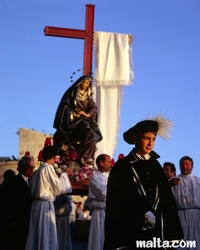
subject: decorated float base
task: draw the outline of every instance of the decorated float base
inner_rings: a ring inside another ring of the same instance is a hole
[[[72,195],[74,195],[87,196],[88,194],[88,192],[89,180],[80,180],[78,181],[71,181],[72,188],[73,192],[72,190]]]
[[[88,188],[90,180],[90,179],[95,171],[97,171],[97,166],[96,168],[92,162],[92,165],[88,165],[86,162],[84,166],[82,162],[81,163],[77,161],[77,157],[75,149],[64,144],[63,144],[59,151],[58,155],[55,156],[55,163],[53,164],[56,174],[60,177],[61,173],[63,172],[67,173],[71,183],[72,188],[72,192],[71,195],[86,196],[88,195]],[[52,142],[53,138],[49,137],[48,136],[45,140],[44,146],[53,146]],[[38,155],[38,161],[42,162],[43,161],[42,156],[42,150],[41,150]]]
[[[68,161],[64,164],[61,162],[59,163],[57,158],[57,163],[56,163],[53,165],[55,169],[55,170],[58,174],[62,172],[62,171],[66,171],[66,169],[70,170],[70,172],[69,176],[72,187],[72,191],[71,195],[87,196],[88,194],[88,189],[89,183],[94,171],[98,170],[92,166],[82,166],[82,167],[75,161],[70,160]]]

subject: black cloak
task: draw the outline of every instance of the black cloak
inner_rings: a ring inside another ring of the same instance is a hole
[[[97,123],[97,118],[98,110],[96,105],[92,97],[92,92],[86,100],[82,101],[78,99],[79,88],[81,83],[85,80],[91,80],[91,77],[87,76],[81,76],[64,94],[57,109],[54,121],[53,127],[57,129],[57,130],[54,136],[54,142],[58,147],[63,144],[75,146],[75,150],[79,144],[83,151],[85,142],[91,141],[90,145],[95,148],[96,143],[102,140],[102,135]],[[76,109],[82,110],[91,115],[89,118],[82,116],[71,121],[71,114],[76,111]],[[84,157],[84,152],[79,154]],[[91,91],[91,85],[90,88],[90,93]]]
[[[125,246],[130,247],[126,249],[136,249],[136,240],[151,240],[155,237],[161,240],[178,240],[183,239],[183,234],[177,211],[175,201],[170,186],[162,168],[157,159],[159,157],[153,150],[150,154],[150,160],[140,160],[136,155],[133,150],[125,157],[119,160],[112,169],[109,176],[107,188],[106,210],[105,219],[105,239],[104,250],[109,250]],[[143,230],[144,222],[144,214],[149,211],[154,213],[156,217],[156,223],[153,229]],[[156,191],[157,193],[157,208],[152,208],[155,201]],[[146,196],[142,194],[141,186],[145,189]],[[139,180],[141,185],[135,180]]]

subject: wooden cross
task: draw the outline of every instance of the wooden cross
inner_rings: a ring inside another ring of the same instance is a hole
[[[53,36],[69,38],[84,39],[84,55],[83,70],[83,74],[86,75],[91,75],[92,69],[92,61],[93,45],[93,41],[94,21],[94,9],[95,5],[90,4],[86,4],[86,13],[85,26],[85,30],[62,28],[46,26],[44,30],[45,35],[48,36]]]

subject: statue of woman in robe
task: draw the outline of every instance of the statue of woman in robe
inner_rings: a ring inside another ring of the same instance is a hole
[[[96,148],[96,143],[102,140],[102,135],[97,123],[97,116],[98,112],[97,107],[92,97],[92,77],[83,75],[79,78],[64,94],[61,100],[56,113],[53,127],[57,129],[54,135],[54,144],[58,149],[64,146],[69,147],[74,147],[76,151],[78,160],[82,165],[93,164],[94,159],[94,155]]]

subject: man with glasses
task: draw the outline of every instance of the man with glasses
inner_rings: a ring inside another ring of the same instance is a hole
[[[9,187],[8,194],[8,201],[6,205],[8,206],[9,216],[8,220],[9,228],[9,235],[10,239],[11,249],[16,250],[25,249],[26,240],[28,233],[30,214],[32,199],[30,193],[29,181],[33,174],[34,168],[34,158],[30,156],[24,156],[19,160],[17,169],[19,173],[13,177]]]

